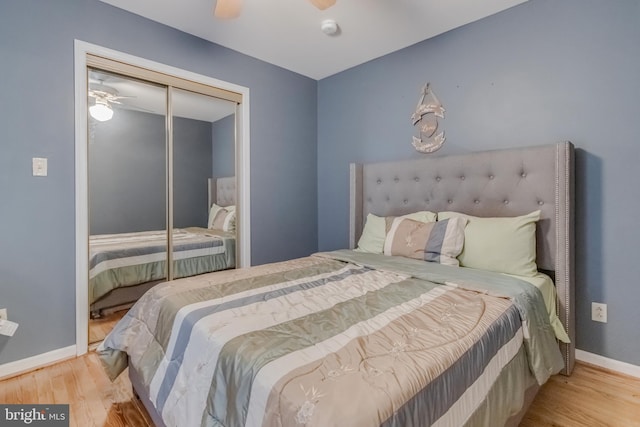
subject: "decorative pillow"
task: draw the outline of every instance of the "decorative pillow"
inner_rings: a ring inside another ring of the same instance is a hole
[[[399,256],[444,264],[458,267],[459,263],[456,257],[461,253],[464,243],[464,231],[467,220],[463,218],[453,218],[436,222],[422,222],[400,217],[387,217],[386,222],[388,229],[384,245],[384,254]]]
[[[357,251],[382,254],[385,240],[386,232],[385,218],[377,216],[372,214],[368,214],[362,234],[358,242],[358,246]],[[423,222],[431,222],[436,221],[436,214],[429,211],[420,211],[402,216],[402,218],[407,218]]]
[[[220,208],[217,212],[214,218],[213,223],[211,228],[226,231],[235,231],[235,211],[231,211],[231,212],[224,208]]]
[[[540,217],[540,210],[519,217],[489,218],[476,217],[454,212],[438,212],[438,218],[442,220],[450,218],[459,217],[468,219],[468,223],[465,229],[465,238],[464,247],[458,258],[461,266],[523,276],[533,276],[537,273],[536,256],[536,223]]]
[[[214,203],[211,207],[209,215],[208,224],[208,229],[217,229],[230,232],[235,232],[236,226],[236,206],[234,205],[222,207]]]

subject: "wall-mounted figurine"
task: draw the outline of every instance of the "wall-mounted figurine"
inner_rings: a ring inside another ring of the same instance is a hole
[[[411,117],[413,125],[419,128],[419,137],[413,136],[413,145],[417,151],[424,153],[431,153],[439,149],[445,141],[444,130],[437,134],[438,122],[437,118],[444,118],[444,114],[445,110],[435,94],[430,87],[430,83],[427,83],[422,89],[421,96],[415,111]]]

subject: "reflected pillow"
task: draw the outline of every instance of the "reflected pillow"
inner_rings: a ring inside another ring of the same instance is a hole
[[[384,255],[399,256],[454,266],[459,266],[457,257],[462,250],[464,242],[464,231],[467,220],[463,218],[452,218],[436,222],[422,222],[400,217],[387,217],[386,222],[388,230],[384,245]]]
[[[217,229],[231,232],[235,232],[236,226],[236,206],[234,205],[222,207],[214,203],[211,207],[208,220],[208,229]]]
[[[210,210],[208,219],[208,223],[207,227],[210,229],[214,228],[213,227],[213,223],[217,213],[222,207],[214,203],[211,207]]]
[[[536,256],[536,222],[541,218],[539,210],[526,215],[515,217],[497,217],[489,218],[477,217],[455,212],[439,212],[437,217],[441,220],[457,217],[468,219],[468,223],[465,229],[465,236],[464,247],[458,258],[461,266],[523,276],[533,276],[537,273]]]
[[[230,211],[231,218],[229,218],[229,220],[228,224],[225,229],[224,227],[223,230],[225,231],[232,232],[236,232],[237,214],[235,210],[235,206],[234,205],[234,210]]]
[[[382,254],[385,241],[386,229],[385,218],[377,216],[373,214],[368,214],[365,225],[357,246],[357,251],[372,253]],[[407,218],[423,222],[432,222],[436,221],[436,214],[429,211],[420,211],[402,216],[402,218]]]
[[[230,232],[235,230],[235,211],[231,211],[231,212],[224,208],[218,210],[214,218],[213,223],[211,228]]]

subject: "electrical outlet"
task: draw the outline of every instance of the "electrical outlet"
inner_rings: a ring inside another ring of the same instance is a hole
[[[603,303],[600,303],[592,302],[592,320],[598,322],[607,323],[607,305]]]
[[[5,308],[1,309],[0,310],[0,320],[8,320],[7,309]]]

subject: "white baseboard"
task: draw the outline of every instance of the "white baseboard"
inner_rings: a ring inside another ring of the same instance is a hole
[[[594,365],[624,374],[640,378],[640,366],[639,366],[609,358],[599,355],[576,349],[575,354],[577,360]]]
[[[58,349],[27,358],[12,362],[7,363],[0,365],[0,380],[19,375],[23,373],[47,366],[76,356],[76,345]]]

